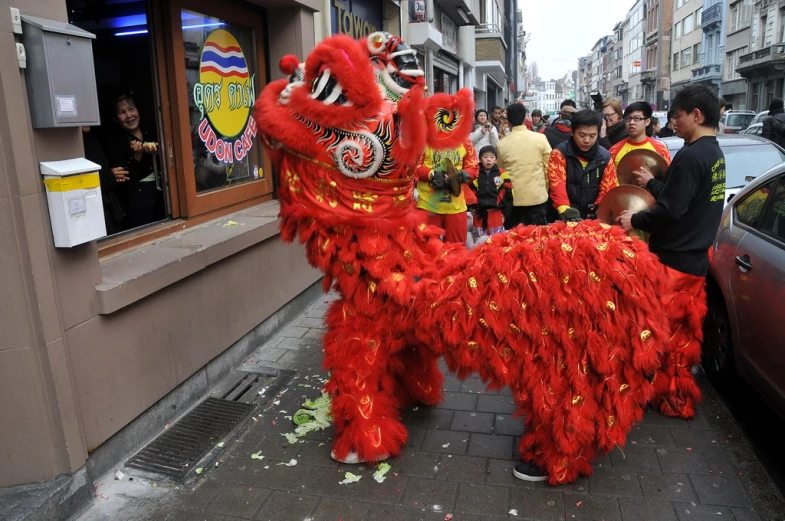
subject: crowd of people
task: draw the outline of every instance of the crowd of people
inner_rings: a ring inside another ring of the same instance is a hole
[[[660,155],[668,166],[672,162],[668,150],[660,138],[675,135],[679,111],[688,112],[702,103],[703,117],[714,133],[722,132],[718,122],[726,103],[704,89],[696,87],[685,90],[675,101],[665,126],[661,128],[648,103],[638,101],[623,107],[617,99],[595,99],[595,108],[578,110],[573,100],[564,100],[557,115],[550,121],[537,109],[529,113],[523,104],[515,103],[504,109],[495,106],[490,112],[483,109],[476,110],[475,127],[468,141],[454,151],[427,150],[418,170],[418,208],[428,214],[428,221],[446,229],[445,241],[478,243],[489,235],[519,225],[546,225],[558,220],[573,221],[596,218],[597,207],[609,191],[619,185],[617,167],[624,156],[634,150],[645,149]],[[633,182],[659,199],[665,191],[665,183],[655,178],[648,168],[640,168],[633,173]],[[443,158],[450,158],[454,173],[443,166]],[[705,113],[716,106],[717,114]],[[467,229],[472,232],[468,239]]]

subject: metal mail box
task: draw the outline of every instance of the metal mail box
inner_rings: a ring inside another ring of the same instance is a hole
[[[91,41],[96,36],[71,24],[23,15],[23,42],[27,56],[26,82],[33,128],[49,128],[100,125],[99,109]]]

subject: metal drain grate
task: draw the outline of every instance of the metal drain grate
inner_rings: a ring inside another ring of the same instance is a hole
[[[206,455],[214,446],[255,408],[255,403],[217,399],[210,397],[200,404],[184,417],[129,460],[125,466],[146,471],[162,473],[182,478],[192,469],[194,464]],[[245,388],[246,393],[251,388]]]

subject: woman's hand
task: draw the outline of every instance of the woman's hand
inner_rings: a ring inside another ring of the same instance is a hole
[[[146,142],[142,144],[142,150],[147,153],[156,153],[158,150],[158,144],[155,142]]]
[[[112,172],[115,177],[116,182],[120,183],[129,180],[128,172],[125,168],[121,167],[116,167],[111,169]]]
[[[144,144],[140,141],[134,140],[130,142],[130,147],[133,152],[142,152]]]

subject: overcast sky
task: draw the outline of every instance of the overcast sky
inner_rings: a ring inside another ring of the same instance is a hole
[[[577,69],[578,58],[589,54],[592,47],[601,36],[612,34],[615,24],[623,20],[628,11],[634,4],[636,0],[606,0],[598,1],[576,0],[517,0],[523,15],[523,23],[524,29],[530,37],[527,47],[527,64],[537,63],[542,80],[559,79],[568,71]]]

